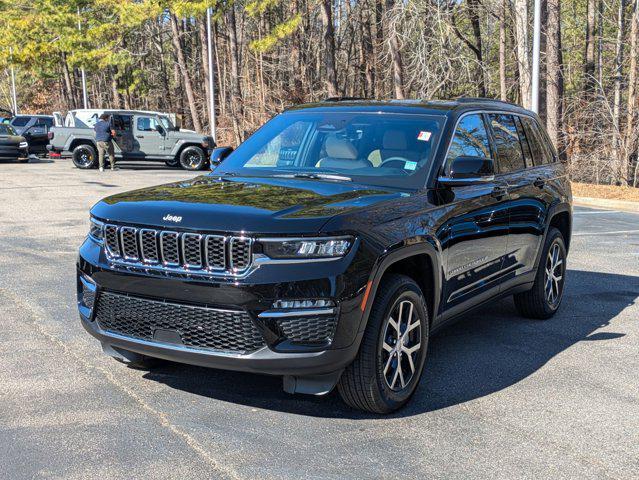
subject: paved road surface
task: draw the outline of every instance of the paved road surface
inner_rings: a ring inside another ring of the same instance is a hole
[[[217,371],[174,364],[150,373],[129,369],[102,355],[98,344],[81,329],[76,313],[74,263],[76,251],[88,227],[87,209],[104,195],[193,175],[152,165],[112,172],[78,171],[67,160],[41,161],[25,165],[0,163],[0,472],[0,478],[364,478],[638,478],[639,463],[639,215],[577,208],[565,301],[559,314],[547,323],[518,318],[509,299],[469,316],[433,339],[425,375],[411,405],[395,415],[381,418],[350,411],[335,394],[324,397],[290,396],[282,392],[279,378]]]

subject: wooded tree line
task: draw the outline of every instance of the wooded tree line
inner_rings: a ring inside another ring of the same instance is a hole
[[[499,98],[530,106],[533,0],[230,0],[226,1],[194,0],[93,0],[0,0],[0,67],[7,73],[0,85],[0,98],[5,107],[10,105],[9,66],[15,66],[18,86],[18,103],[22,111],[45,112],[82,107],[81,68],[86,72],[90,106],[172,111],[182,115],[186,126],[204,132],[208,127],[208,73],[205,10],[211,5],[214,13],[212,25],[218,144],[237,144],[271,116],[291,104],[338,96],[377,98],[453,98],[461,96],[485,96]],[[639,139],[638,112],[639,0],[542,0],[540,114],[557,148],[569,160],[573,179],[592,182],[639,185],[637,154]]]

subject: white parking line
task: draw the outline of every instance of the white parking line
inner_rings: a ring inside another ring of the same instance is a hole
[[[639,233],[639,230],[618,230],[620,231],[600,232],[585,232],[573,233],[572,236],[585,236],[604,235],[625,234],[630,234]]]
[[[597,211],[574,211],[573,214],[576,215],[592,215],[611,214],[622,214],[626,213],[627,214],[629,212],[625,212],[610,210],[601,210]]]

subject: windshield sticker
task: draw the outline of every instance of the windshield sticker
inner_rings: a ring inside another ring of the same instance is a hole
[[[431,137],[431,132],[429,131],[420,131],[418,135],[417,139],[421,141],[429,141]]]
[[[406,161],[405,164],[404,169],[407,170],[415,170],[417,166],[417,162],[411,161]]]

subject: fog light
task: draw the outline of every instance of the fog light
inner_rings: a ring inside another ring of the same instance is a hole
[[[319,308],[334,307],[335,305],[332,300],[322,299],[316,300],[278,300],[274,302],[272,308],[277,309],[294,309],[315,308]]]

